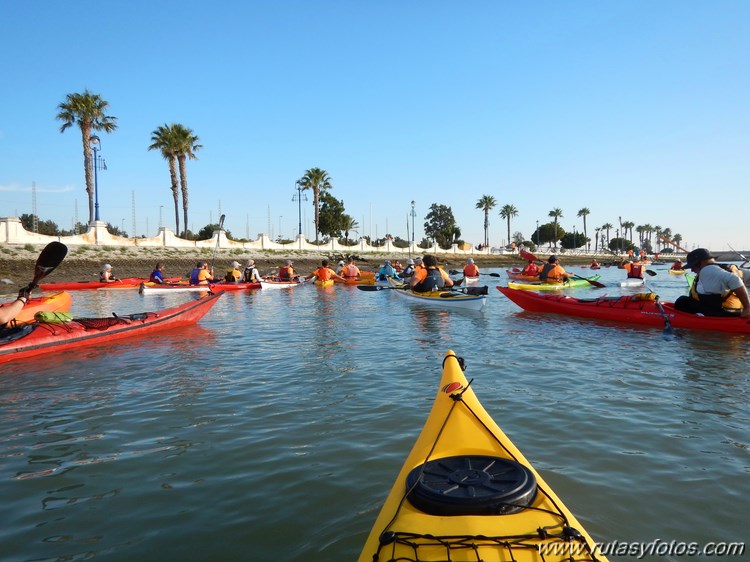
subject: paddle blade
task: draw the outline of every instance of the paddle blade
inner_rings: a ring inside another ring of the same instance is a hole
[[[645,269],[647,270],[643,270],[650,276],[652,276],[652,277],[657,275],[657,272],[654,271],[649,269]]]
[[[388,289],[391,287],[387,287],[372,285],[356,285],[357,289],[362,290],[360,291],[372,292],[379,291],[384,289]]]
[[[220,216],[219,223],[219,230],[222,230],[225,218],[225,214],[223,214]]]
[[[526,260],[528,260],[539,261],[537,257],[533,254],[529,252],[522,248],[519,252],[520,257]]]
[[[68,250],[67,246],[57,241],[53,241],[44,248],[37,259],[35,266],[35,271],[34,276],[28,287],[31,289],[41,280],[51,273],[63,260],[67,254]]]

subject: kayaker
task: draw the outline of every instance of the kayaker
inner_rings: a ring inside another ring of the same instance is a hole
[[[149,278],[149,282],[159,284],[164,284],[163,273],[163,263],[158,262],[154,269],[151,273]]]
[[[293,267],[293,260],[287,259],[284,266],[279,269],[278,276],[279,280],[286,281],[290,281],[294,279],[295,273]]]
[[[423,257],[415,257],[414,262],[415,260],[414,267],[415,272],[421,269],[424,269]]]
[[[323,281],[327,281],[331,279],[339,279],[340,281],[344,281],[344,278],[339,275],[332,269],[328,266],[329,262],[325,259],[321,261],[321,266],[318,268],[308,276],[304,279],[308,280],[315,276],[317,280]]]
[[[539,269],[536,263],[532,260],[528,260],[528,262],[521,272],[521,275],[532,277],[537,277],[539,274]]]
[[[478,268],[474,262],[473,258],[468,258],[466,264],[463,269],[464,278],[469,277],[474,278],[479,277],[480,273]]]
[[[737,275],[721,267],[705,248],[698,248],[687,254],[685,268],[693,271],[697,275],[690,289],[690,296],[680,296],[674,303],[675,309],[694,314],[702,314],[706,316],[733,316],[750,317],[750,298],[742,279]]]
[[[574,276],[566,272],[563,267],[559,264],[559,260],[556,255],[551,255],[540,271],[539,277],[542,282],[549,283],[562,283]]]
[[[30,292],[28,287],[24,287],[19,292],[16,300],[9,304],[0,306],[0,327],[4,327],[5,325],[14,320],[28,302],[30,297]]]
[[[360,270],[356,265],[353,257],[348,257],[348,263],[343,267],[341,272],[338,272],[346,279],[358,279],[361,273]]]
[[[192,270],[189,277],[191,285],[205,285],[209,284],[209,281],[213,281],[213,269],[209,270],[208,263],[205,261],[198,261],[195,269]]]
[[[598,269],[600,268],[600,264],[598,263],[596,259],[593,259],[590,265],[590,268],[594,269]]]
[[[337,267],[335,271],[337,274],[341,274],[346,264],[343,260],[340,260],[337,265]]]
[[[243,281],[247,283],[252,283],[261,282],[262,279],[255,265],[255,261],[249,258],[243,271]]]
[[[438,267],[437,258],[433,255],[425,255],[423,262],[425,267],[416,271],[412,277],[410,283],[410,288],[415,292],[428,292],[448,287],[452,287],[454,283],[448,274],[442,269]]]
[[[678,258],[674,262],[671,267],[671,270],[680,271],[682,271],[684,268],[682,260]]]
[[[113,282],[119,281],[119,279],[114,276],[112,272],[112,265],[105,263],[102,268],[102,270],[99,275],[100,282],[108,283]]]
[[[228,269],[223,280],[228,283],[235,283],[239,282],[242,277],[242,273],[239,269],[240,263],[236,261],[232,261],[230,265],[230,269]]]
[[[401,273],[401,276],[404,278],[411,277],[413,274],[415,270],[415,263],[413,259],[409,258],[407,261],[407,264],[405,268]]]
[[[391,264],[390,260],[385,260],[379,271],[377,276],[379,280],[384,281],[389,277],[394,279],[398,279],[400,278],[397,272]]]
[[[640,262],[623,261],[620,267],[627,271],[627,278],[643,279],[643,267]]]

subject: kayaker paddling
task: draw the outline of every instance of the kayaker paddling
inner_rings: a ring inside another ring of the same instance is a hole
[[[555,255],[551,255],[548,260],[539,273],[540,280],[545,283],[563,283],[575,275],[567,273],[563,267],[559,263],[559,258]]]
[[[411,279],[409,285],[413,292],[429,292],[448,287],[451,287],[455,284],[448,274],[442,269],[438,267],[437,258],[433,255],[425,255],[423,260],[424,268],[416,270]]]
[[[112,267],[109,263],[105,263],[102,268],[102,270],[99,275],[99,281],[107,283],[120,281],[117,279],[112,272]]]
[[[19,292],[16,300],[0,307],[0,327],[4,327],[9,323],[14,320],[28,302],[30,297],[30,291],[28,287],[23,287]]]

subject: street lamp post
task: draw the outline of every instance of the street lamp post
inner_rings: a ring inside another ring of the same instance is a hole
[[[161,229],[163,225],[162,222],[162,211],[164,206],[160,204],[159,209],[159,229]]]
[[[301,202],[304,200],[308,200],[306,196],[302,194],[302,186],[300,180],[298,180],[295,182],[297,194],[292,197],[293,202],[296,199],[298,203],[298,236],[301,237],[302,235],[301,206]]]
[[[278,219],[278,238],[280,242],[282,239],[281,218],[282,220],[283,216],[279,216]]]
[[[416,214],[415,209],[415,202],[413,199],[411,202],[411,207],[412,229],[412,237],[411,246],[414,247],[415,239],[415,218]],[[414,248],[414,249],[416,253],[416,248]]]
[[[98,178],[99,158],[98,153],[101,149],[101,145],[100,138],[96,135],[92,135],[89,137],[90,147],[94,154],[93,161],[94,178],[95,210],[95,221],[100,221],[98,194]]]
[[[539,248],[540,242],[539,223],[538,219],[536,222],[537,246],[537,250]]]

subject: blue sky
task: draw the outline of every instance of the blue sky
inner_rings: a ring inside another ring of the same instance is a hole
[[[158,153],[146,151],[152,131],[161,124],[178,122],[193,129],[203,147],[189,166],[191,228],[197,230],[226,213],[226,226],[237,238],[264,232],[296,236],[299,218],[294,183],[311,166],[326,169],[333,179],[333,193],[360,224],[362,234],[382,237],[386,232],[405,238],[411,199],[416,201],[416,239],[422,238],[424,218],[433,202],[451,207],[464,239],[478,245],[483,239],[483,214],[474,207],[482,195],[493,195],[499,204],[490,216],[490,242],[497,246],[508,238],[498,211],[506,203],[519,209],[510,227],[529,236],[554,207],[563,210],[562,227],[582,230],[578,209],[589,208],[588,229],[621,220],[669,228],[683,236],[683,247],[749,248],[746,209],[750,156],[750,1],[545,1],[403,2],[309,1],[177,2],[4,2],[0,3],[2,97],[4,110],[0,116],[0,217],[32,212],[31,185],[36,185],[38,215],[69,229],[75,216],[85,223],[88,215],[79,129],[59,133],[57,107],[67,94],[90,90],[107,100],[120,128],[102,136],[102,153],[109,168],[99,174],[100,217],[133,233],[133,198],[137,233],[155,235],[159,222],[172,227],[174,213],[167,164]],[[302,206],[303,232],[314,238],[312,198]]]

